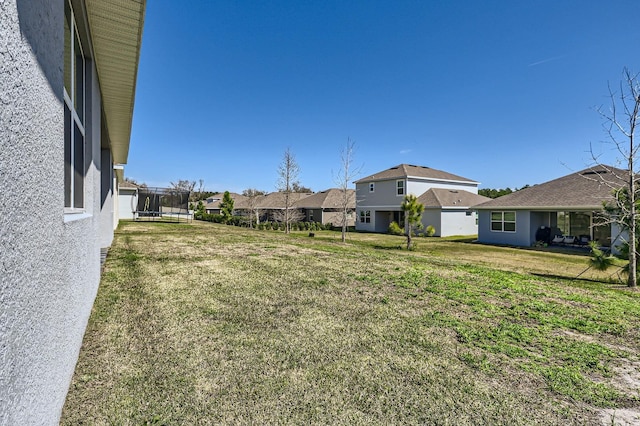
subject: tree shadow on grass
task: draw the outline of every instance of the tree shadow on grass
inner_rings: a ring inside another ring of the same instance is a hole
[[[589,283],[606,284],[612,285],[616,287],[626,287],[618,277],[611,277],[605,280],[598,279],[585,277],[578,277],[562,275],[552,274],[543,273],[531,272],[531,275],[540,277],[548,279],[555,279],[577,281]]]
[[[404,246],[400,245],[386,246],[380,245],[374,245],[373,248],[377,250],[402,250]]]

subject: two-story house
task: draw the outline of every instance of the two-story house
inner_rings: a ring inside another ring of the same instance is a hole
[[[422,222],[425,228],[430,225],[435,228],[435,236],[466,235],[477,234],[476,213],[469,208],[490,199],[477,194],[479,182],[443,171],[423,166],[400,164],[356,181],[356,230],[373,232],[387,232],[389,225],[394,221],[402,226],[404,222],[401,206],[404,196],[410,194],[416,195],[425,207]]]

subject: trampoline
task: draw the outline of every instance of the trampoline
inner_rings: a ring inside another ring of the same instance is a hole
[[[190,191],[169,188],[147,187],[140,187],[137,191],[137,195],[133,197],[132,204],[135,205],[134,214],[134,219],[141,221],[172,221],[176,222],[192,220],[192,215],[189,211],[188,207]]]

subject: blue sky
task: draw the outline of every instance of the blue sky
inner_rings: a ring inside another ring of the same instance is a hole
[[[329,1],[152,0],[147,2],[130,152],[124,175],[157,187],[179,179],[204,180],[208,190],[276,189],[277,169],[285,150],[290,147],[300,167],[300,183],[317,191],[336,186],[333,175],[340,167],[340,152],[349,138],[356,142],[355,165],[362,167],[360,178],[402,163],[430,166],[482,182],[480,188],[516,187],[543,182],[584,168],[590,163],[589,144],[610,164],[617,158],[607,140],[596,107],[609,105],[608,84],[618,85],[624,66],[640,72],[640,24],[640,3],[636,0],[586,1],[416,1]]]

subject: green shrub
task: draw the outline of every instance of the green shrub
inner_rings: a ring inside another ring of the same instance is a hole
[[[429,237],[432,237],[434,234],[435,236],[436,229],[432,225],[428,225],[425,231],[425,235]]]
[[[402,235],[404,234],[404,230],[399,226],[397,222],[393,221],[392,221],[389,226],[388,229],[388,233],[394,235]]]

